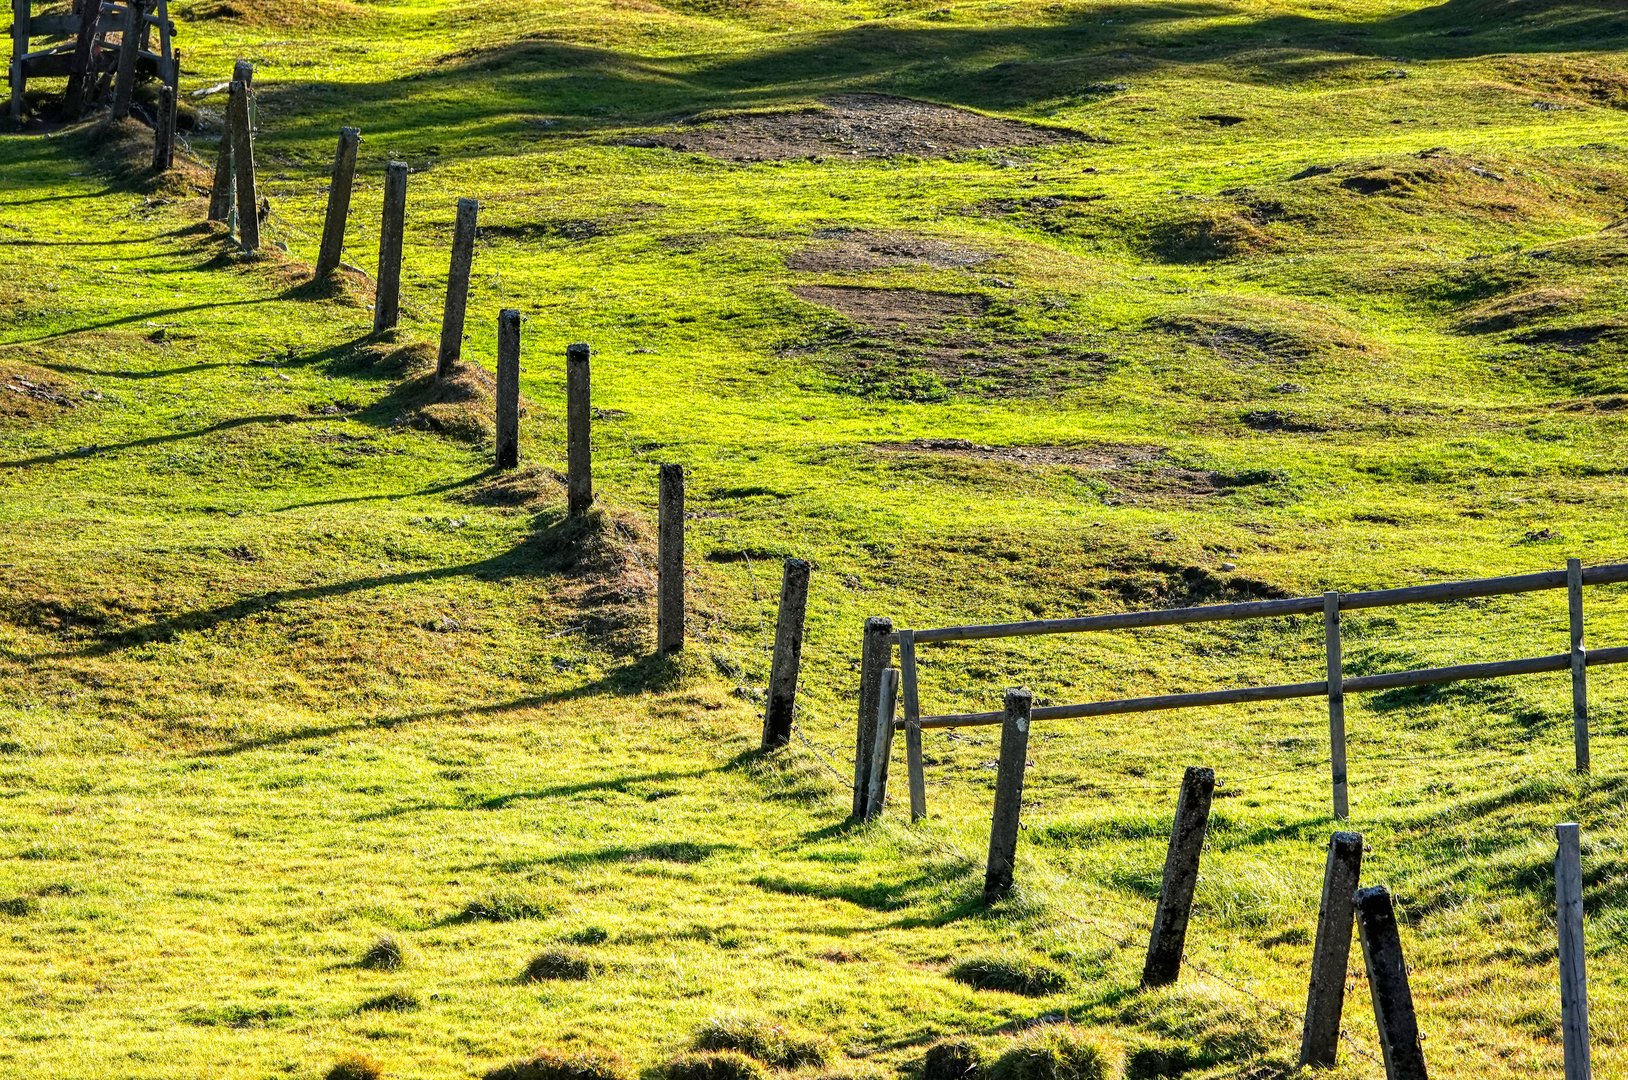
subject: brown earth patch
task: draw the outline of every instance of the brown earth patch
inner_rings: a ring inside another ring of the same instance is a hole
[[[910,99],[874,94],[850,94],[825,98],[820,105],[797,111],[696,116],[689,130],[623,140],[623,144],[703,153],[730,161],[751,162],[817,157],[882,158],[895,156],[942,157],[984,149],[1049,146],[1082,138],[1074,133],[984,115],[966,110]]]
[[[1161,446],[1105,443],[1080,446],[1040,445],[985,446],[957,438],[920,438],[904,442],[872,444],[881,453],[916,455],[943,455],[1027,467],[1071,467],[1098,474],[1121,495],[1134,499],[1139,496],[1198,497],[1220,494],[1238,485],[1218,473],[1164,464],[1168,451]]]
[[[29,364],[16,362],[0,362],[0,420],[24,420],[35,421],[50,418],[78,405],[83,395],[60,377]]]
[[[832,229],[815,232],[816,243],[787,255],[785,262],[788,269],[806,272],[858,272],[906,266],[920,266],[939,269],[964,269],[978,266],[996,257],[991,253],[932,237],[901,233],[876,233],[843,229]]]
[[[1508,331],[1574,312],[1586,295],[1586,291],[1576,285],[1535,289],[1485,302],[1469,310],[1455,323],[1455,329],[1464,333],[1482,334]]]

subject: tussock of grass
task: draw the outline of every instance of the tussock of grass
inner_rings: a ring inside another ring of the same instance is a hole
[[[994,955],[970,958],[959,962],[950,970],[950,978],[979,990],[993,990],[1038,997],[1059,993],[1069,986],[1068,975],[1060,969],[1036,957],[1021,955]]]
[[[530,1058],[499,1067],[484,1074],[483,1080],[634,1080],[635,1071],[625,1059],[615,1053],[600,1051],[569,1051],[543,1047]]]
[[[418,995],[411,991],[399,990],[385,993],[362,1002],[357,1008],[357,1012],[405,1012],[417,1010],[422,1003]]]
[[[325,1075],[325,1080],[380,1080],[385,1074],[382,1066],[374,1058],[362,1053],[350,1053],[341,1057]]]
[[[679,1055],[667,1063],[663,1069],[665,1080],[766,1080],[769,1074],[764,1064],[742,1052],[731,1050],[708,1052],[691,1052]]]
[[[555,910],[555,904],[526,891],[512,889],[496,891],[469,902],[454,919],[458,922],[506,922],[545,918]]]
[[[406,959],[404,949],[394,937],[386,935],[380,938],[366,951],[358,962],[360,966],[371,970],[384,971],[395,971],[402,967]]]
[[[944,1039],[929,1047],[922,1060],[920,1068],[920,1080],[984,1080],[990,1060],[988,1050],[981,1042],[962,1038]]]
[[[701,1027],[694,1039],[695,1049],[707,1051],[737,1051],[777,1068],[789,1069],[827,1065],[834,1055],[834,1046],[828,1038],[787,1024],[757,1017],[729,1015],[715,1018]]]
[[[1103,1034],[1082,1029],[1069,1024],[1054,1024],[1034,1028],[1021,1036],[992,1063],[988,1070],[988,1080],[1110,1080],[1120,1075],[1123,1065],[1123,1050],[1116,1041]]]
[[[538,954],[529,961],[522,977],[528,982],[551,981],[579,981],[588,979],[594,972],[594,963],[586,956],[573,950],[551,949]]]
[[[39,901],[32,897],[21,896],[0,900],[0,915],[21,918],[38,914],[40,910]]]
[[[410,380],[399,393],[404,409],[397,422],[407,426],[432,431],[464,442],[481,442],[491,438],[495,425],[495,383],[492,375],[482,368],[470,363],[459,363],[444,377],[429,373]]]

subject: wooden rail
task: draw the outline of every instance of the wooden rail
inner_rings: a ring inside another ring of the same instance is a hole
[[[868,754],[883,729],[890,743],[893,730],[907,730],[913,818],[925,815],[924,785],[918,743],[921,730],[1002,725],[1005,714],[999,711],[921,716],[919,706],[917,645],[1206,623],[1322,613],[1324,619],[1326,663],[1324,680],[1277,685],[1244,687],[1032,708],[1032,720],[1046,721],[1315,697],[1328,699],[1331,787],[1335,818],[1348,816],[1344,695],[1546,672],[1571,671],[1576,771],[1586,774],[1590,764],[1586,668],[1628,662],[1628,648],[1585,649],[1582,587],[1628,582],[1628,563],[1585,568],[1574,558],[1561,570],[1361,592],[1086,616],[1074,618],[894,631],[890,622],[875,635],[878,643],[869,662],[878,671],[889,664],[894,646],[898,647],[906,711],[904,718],[866,716],[867,702],[862,698],[856,778],[869,766],[886,771],[886,760]],[[1341,612],[1557,590],[1568,590],[1570,651],[1551,655],[1348,677],[1343,675]],[[881,807],[861,806],[861,792],[869,792],[856,782],[856,817],[874,817]]]

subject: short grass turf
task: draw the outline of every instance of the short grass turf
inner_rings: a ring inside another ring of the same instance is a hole
[[[1000,3],[684,0],[540,4],[176,3],[196,129],[180,179],[143,176],[140,133],[34,126],[0,141],[0,1026],[0,1064],[26,1077],[317,1077],[357,1053],[399,1078],[476,1076],[548,1045],[660,1067],[710,1023],[777,1023],[831,1038],[836,1057],[809,1076],[908,1071],[940,1036],[1001,1041],[1036,1018],[1069,1018],[1149,1061],[1212,1077],[1291,1073],[1330,818],[1321,702],[1040,725],[1033,738],[1015,899],[988,911],[979,903],[996,732],[928,736],[928,821],[847,826],[859,624],[869,614],[924,626],[1386,586],[1625,559],[1628,19],[1615,2]],[[1560,1071],[1551,826],[1583,823],[1596,1070],[1628,1068],[1625,682],[1593,670],[1594,774],[1571,775],[1569,684],[1561,674],[1350,700],[1352,822],[1370,842],[1364,879],[1394,888],[1433,1074],[1505,1078]],[[997,708],[1003,687],[1030,684],[1044,703],[1322,677],[1321,620],[1286,621],[923,650],[923,705],[934,712]],[[526,313],[524,474],[491,475],[480,402],[435,402],[419,366],[437,330],[455,198],[483,201],[466,355],[489,368],[500,307]],[[1349,616],[1350,673],[1564,650],[1563,594]],[[373,268],[384,161],[412,164],[404,324],[396,341],[370,341],[365,276],[326,293],[307,288],[336,128],[365,131],[348,261]],[[1221,779],[1182,984],[1135,990],[1176,790],[1184,765],[1213,765]],[[245,261],[199,220],[223,97],[209,93],[239,56],[255,60],[268,256]],[[815,562],[798,742],[768,760],[754,754],[782,555]],[[681,660],[649,658],[656,464],[689,468],[692,638]],[[604,513],[589,528],[563,521],[563,348],[595,346],[596,477]],[[1342,1070],[1379,1076],[1366,984],[1354,959]],[[1590,642],[1619,644],[1628,619],[1620,589],[1589,591]],[[967,968],[1048,972],[1035,997],[958,982]],[[587,979],[527,979],[528,963],[549,950],[584,960]],[[400,947],[398,968],[364,961],[384,935]],[[981,120],[873,95],[975,110]]]

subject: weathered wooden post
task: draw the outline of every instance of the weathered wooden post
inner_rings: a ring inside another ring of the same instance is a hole
[[[351,200],[360,139],[360,130],[353,127],[341,128],[332,174],[324,228],[315,273],[316,278],[321,279],[337,270],[342,259],[344,240]]]
[[[232,99],[237,95],[236,85],[240,83],[247,88],[252,88],[254,69],[251,61],[239,60],[234,63],[231,94],[229,98],[222,135],[218,148],[208,216],[209,221],[227,221],[231,215],[235,196],[235,173],[233,159],[232,117],[236,109]]]
[[[986,904],[993,903],[1009,894],[1012,888],[1026,764],[1027,748],[1033,701],[1032,692],[1026,688],[1011,688],[1005,692],[1003,725],[983,897]]]
[[[460,359],[473,255],[477,231],[479,204],[475,199],[463,198],[458,200],[437,369],[437,379],[449,376]]]
[[[380,238],[379,263],[376,285],[373,329],[376,334],[397,327],[400,315],[400,290],[409,167],[406,163],[393,161],[387,164]]]
[[[587,343],[575,343],[567,347],[567,396],[568,514],[574,518],[587,514],[594,501],[592,476],[591,433],[592,416],[591,395],[591,349]]]
[[[866,803],[865,821],[873,820],[881,816],[885,807],[888,775],[888,764],[890,760],[898,696],[899,674],[897,669],[888,667],[881,673],[876,707],[875,724],[876,735],[872,747],[872,759]]]
[[[1574,729],[1575,769],[1580,774],[1587,774],[1590,769],[1590,758],[1583,606],[1581,560],[1568,558],[1567,568],[1569,625],[1570,629],[1570,659]]]
[[[21,123],[25,99],[26,77],[23,58],[27,55],[31,33],[31,0],[12,0],[12,57],[9,69],[10,91],[10,118],[15,123]]]
[[[1354,897],[1366,968],[1388,1080],[1426,1080],[1427,1076],[1408,977],[1408,971],[1402,949],[1391,896],[1384,886],[1360,889]]]
[[[1335,832],[1329,843],[1305,1015],[1299,1064],[1304,1067],[1331,1067],[1336,1060],[1354,921],[1353,895],[1359,883],[1363,846],[1362,835],[1352,832]]]
[[[906,629],[899,634],[900,667],[903,690],[907,761],[907,772],[913,823],[926,817],[926,801],[922,743],[921,719],[915,649],[914,632]]]
[[[890,619],[874,617],[866,619],[863,629],[858,698],[858,719],[856,729],[855,773],[852,819],[858,822],[866,817],[874,741],[876,734],[876,702],[883,670],[890,666],[892,649],[890,642],[892,624]]]
[[[1172,829],[1142,980],[1143,987],[1167,985],[1176,981],[1179,975],[1216,778],[1212,769],[1189,767],[1185,772]]]
[[[243,250],[252,253],[257,252],[260,246],[259,211],[253,143],[253,131],[250,116],[248,84],[233,83],[231,105],[232,111],[231,134],[238,238]]]
[[[1326,592],[1324,596],[1324,611],[1328,707],[1329,719],[1333,810],[1336,820],[1345,820],[1349,814],[1347,776],[1341,624],[1338,592]]]
[[[87,1],[80,6],[80,21],[76,34],[75,48],[71,58],[67,87],[64,101],[70,119],[77,119],[83,115],[86,106],[85,97],[91,84],[90,71],[92,51],[102,12],[102,4]]]
[[[176,90],[169,85],[160,86],[155,131],[153,167],[156,172],[166,172],[173,166],[177,112]]]
[[[130,115],[142,36],[146,25],[146,8],[149,0],[127,0],[126,20],[122,29],[120,50],[115,79],[112,119],[124,119]]]
[[[1557,929],[1558,933],[1565,1080],[1590,1080],[1592,1075],[1587,986],[1579,826],[1575,823],[1556,825],[1558,845],[1555,863]]]
[[[684,467],[679,464],[663,464],[660,468],[658,526],[658,600],[657,643],[659,655],[667,656],[682,650],[685,636],[684,543]]]
[[[791,739],[803,641],[807,599],[811,572],[810,564],[803,559],[787,558],[784,564],[773,656],[761,745],[765,751],[787,746]]]
[[[506,309],[500,313],[499,322],[496,391],[496,443],[495,464],[498,469],[512,469],[518,467],[519,423],[519,382],[521,351],[521,315],[518,310]]]

